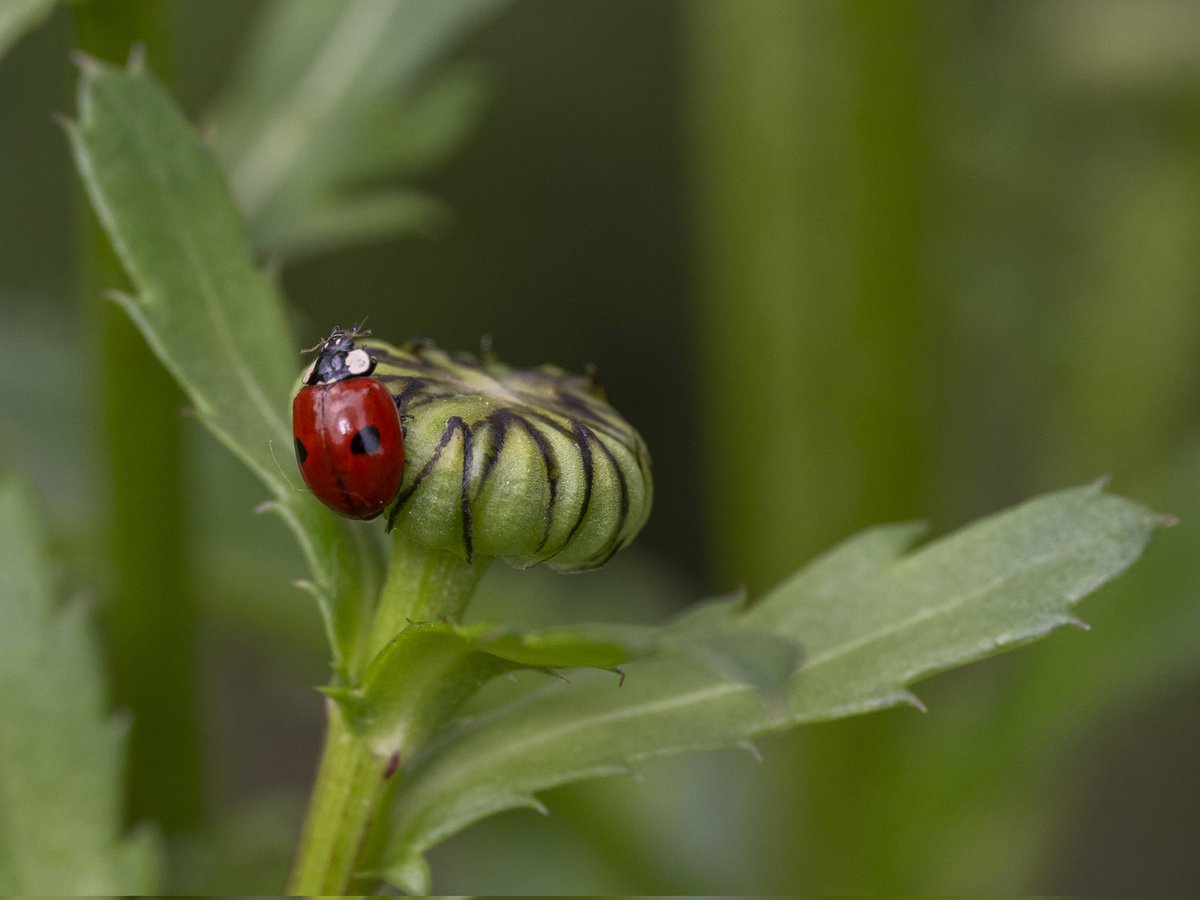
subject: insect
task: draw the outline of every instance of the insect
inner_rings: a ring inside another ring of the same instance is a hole
[[[341,515],[358,519],[371,519],[379,515],[399,492],[403,477],[405,455],[404,432],[395,401],[383,383],[370,377],[376,362],[364,348],[355,348],[354,339],[369,335],[360,324],[345,331],[335,327],[330,336],[302,353],[316,352],[316,357],[303,376],[304,385],[293,400],[293,435],[298,464],[305,482],[319,500]]]

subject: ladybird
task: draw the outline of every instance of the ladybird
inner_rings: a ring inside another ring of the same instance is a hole
[[[353,346],[353,338],[366,335],[357,327],[345,332],[335,328],[331,336],[306,352],[316,351],[318,355],[303,377],[304,385],[293,400],[293,426],[295,450],[301,474],[314,495],[335,512],[355,519],[372,519],[379,515],[398,494],[403,477],[405,456],[404,432],[394,399],[382,381],[369,377],[376,363],[365,350]]]

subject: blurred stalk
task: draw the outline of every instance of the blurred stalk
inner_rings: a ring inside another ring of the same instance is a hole
[[[1149,153],[1139,144],[1132,150],[1099,133],[1094,142],[1105,150],[1097,174],[1082,186],[1084,196],[1103,198],[1098,208],[1075,213],[1084,222],[1084,248],[1068,290],[1055,347],[1057,374],[1045,405],[1041,481],[1049,484],[1083,480],[1105,471],[1121,479],[1145,468],[1149,460],[1162,460],[1194,426],[1196,414],[1195,386],[1200,379],[1200,357],[1196,354],[1200,323],[1200,305],[1195,301],[1200,284],[1195,261],[1200,253],[1200,172],[1197,168],[1198,130],[1190,116],[1179,114],[1179,123],[1165,117],[1161,129],[1169,137]]]
[[[913,4],[715,0],[691,5],[694,134],[704,386],[713,540],[719,577],[761,589],[863,523],[918,513],[930,479],[930,423],[922,405],[930,359],[921,286],[924,160],[921,138],[920,7]]]
[[[1187,702],[1200,674],[1196,637],[1200,632],[1200,562],[1193,532],[1200,506],[1196,475],[1200,441],[1196,428],[1200,377],[1200,270],[1195,263],[1200,253],[1200,127],[1196,116],[1200,85],[1190,52],[1179,59],[1162,52],[1161,41],[1142,42],[1148,26],[1164,35],[1196,33],[1196,9],[1160,3],[1133,33],[1120,16],[1103,18],[1104,49],[1129,60],[1116,78],[1101,61],[1062,74],[1054,92],[1038,84],[1040,120],[1065,119],[1075,126],[1072,131],[1045,129],[1039,148],[1046,175],[1070,186],[1057,235],[1066,234],[1058,308],[1046,354],[1053,367],[1041,405],[1035,475],[1040,484],[1067,483],[1110,472],[1117,488],[1181,518],[1182,527],[1162,536],[1146,563],[1106,591],[1102,603],[1084,612],[1093,629],[1086,640],[1036,648],[1022,667],[1013,693],[1023,721],[1007,724],[1039,733],[1038,762],[1054,784],[1054,808],[1060,829],[1036,856],[1029,891],[1180,893],[1196,880],[1190,847],[1181,850],[1171,837],[1188,829],[1187,802],[1159,804],[1152,821],[1142,819],[1134,795],[1172,798],[1197,770],[1189,756],[1162,749],[1187,740],[1154,733],[1156,710]],[[1123,733],[1138,733],[1147,768],[1134,787],[1101,783]],[[1049,52],[1062,60],[1083,25],[1096,27],[1089,10],[1065,8]],[[1141,848],[1126,858],[1125,846]]]
[[[195,698],[196,608],[187,583],[183,506],[184,482],[181,433],[182,395],[127,317],[104,297],[106,290],[132,288],[81,190],[76,193],[81,210],[85,316],[94,339],[92,351],[100,371],[97,404],[101,433],[100,474],[108,490],[103,524],[115,578],[106,616],[115,703],[132,714],[127,785],[128,820],[154,819],[168,835],[196,828],[203,819],[201,764]],[[167,6],[159,0],[86,0],[71,6],[79,48],[93,57],[123,65],[135,45],[143,45],[158,75],[169,83],[171,63]]]
[[[920,516],[934,487],[934,426],[928,408],[935,341],[922,283],[928,158],[923,133],[925,6],[919,2],[715,0],[689,5],[695,159],[705,410],[712,545],[719,578],[760,591],[828,545],[868,523]],[[856,730],[830,728],[786,738],[785,757],[803,753],[805,763],[760,799],[761,865],[779,873],[763,890],[895,891],[886,850],[862,841],[864,826],[903,828],[903,811],[871,808],[873,797],[859,775],[886,765],[891,718],[877,717]]]

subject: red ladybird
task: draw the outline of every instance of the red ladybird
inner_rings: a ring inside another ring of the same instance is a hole
[[[306,384],[293,400],[293,432],[298,464],[306,484],[320,500],[340,515],[368,520],[379,515],[399,492],[403,476],[405,454],[403,430],[394,399],[382,382],[369,377],[375,363],[363,349],[353,349],[353,338],[364,335],[355,328],[346,333],[338,329],[314,348],[319,355],[303,378]]]

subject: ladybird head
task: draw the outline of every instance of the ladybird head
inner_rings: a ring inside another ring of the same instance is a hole
[[[316,357],[303,374],[302,380],[305,385],[328,384],[352,377],[369,375],[375,367],[375,360],[366,350],[355,347],[355,339],[370,336],[371,332],[363,329],[365,320],[346,330],[335,326],[330,335],[314,346],[300,351],[304,353],[316,353]]]

